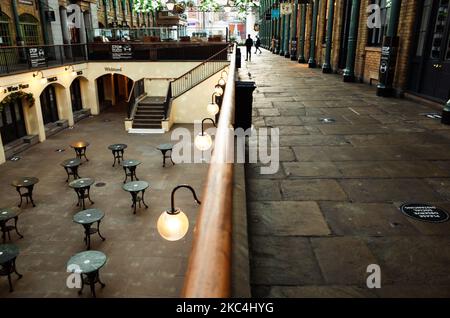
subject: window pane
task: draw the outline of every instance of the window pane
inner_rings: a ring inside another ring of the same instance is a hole
[[[434,59],[439,59],[441,56],[441,52],[442,42],[449,10],[449,0],[441,0],[438,9],[435,26],[434,29],[434,33],[432,37],[432,46],[430,56]]]
[[[424,4],[422,16],[421,20],[421,24],[419,32],[416,56],[422,56],[425,44],[427,29],[430,19],[432,7],[432,0],[426,0]]]

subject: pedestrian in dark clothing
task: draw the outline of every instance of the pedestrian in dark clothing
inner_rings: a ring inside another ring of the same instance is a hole
[[[247,38],[245,43],[246,49],[246,61],[251,61],[251,49],[253,45],[253,41],[250,34],[248,34],[248,38]]]
[[[257,38],[255,45],[256,51],[255,49],[255,53],[256,55],[259,50],[260,54],[262,54],[262,51],[260,49],[261,44],[261,40],[260,40],[259,36],[256,36],[256,40]]]

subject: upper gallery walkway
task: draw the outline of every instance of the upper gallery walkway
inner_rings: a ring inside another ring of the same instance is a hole
[[[274,175],[260,175],[257,164],[249,164],[246,169],[251,265],[252,296],[297,297],[450,297],[450,222],[437,224],[417,221],[402,214],[398,208],[405,202],[430,203],[450,211],[450,127],[424,115],[435,110],[407,100],[376,97],[374,88],[368,85],[343,83],[341,76],[322,74],[321,69],[312,69],[264,50],[262,55],[252,56],[252,62],[242,62],[241,76],[255,81],[253,121],[256,127],[275,127],[280,129],[280,170]],[[371,264],[378,264],[381,269],[381,289],[367,289],[367,267]],[[332,118],[327,122],[320,122],[324,118]]]

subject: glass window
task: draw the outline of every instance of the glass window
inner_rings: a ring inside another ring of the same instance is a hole
[[[416,56],[422,56],[425,45],[426,38],[426,34],[428,29],[429,22],[431,14],[433,1],[431,0],[425,0],[424,2],[421,21],[420,29],[417,31],[419,32],[418,37]]]
[[[2,12],[0,10],[0,46],[10,46],[12,45],[10,27],[10,20],[8,16]]]
[[[391,0],[371,0],[371,4],[377,4],[380,8],[381,28],[368,28],[368,40],[367,45],[375,47],[382,46],[383,38],[386,34],[390,15],[391,5]]]
[[[8,105],[4,106],[4,110],[6,117],[6,123],[7,125],[12,123],[12,116],[11,111],[9,103]]]
[[[40,30],[39,21],[33,16],[29,14],[22,14],[19,18],[21,31],[24,38],[25,45],[36,45],[40,44]]]
[[[436,18],[435,27],[434,25],[432,40],[430,56],[433,59],[437,59],[441,58],[442,43],[446,26],[449,9],[449,0],[440,0]]]

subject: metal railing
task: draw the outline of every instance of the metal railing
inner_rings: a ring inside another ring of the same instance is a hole
[[[210,57],[200,64],[171,82],[170,84],[172,88],[172,97],[175,98],[179,96],[190,89],[194,87],[222,69],[229,64],[228,59],[228,46],[223,49]]]
[[[72,44],[68,45],[48,45],[26,46],[20,46],[0,47],[0,74],[5,74],[19,72],[34,69],[45,68],[65,65],[85,61],[87,60],[87,56],[86,45],[82,44]]]
[[[215,144],[202,197],[202,203],[196,223],[192,249],[190,255],[182,293],[182,297],[210,298],[227,297],[231,296],[232,211],[233,187],[233,164],[230,155],[231,144],[234,140],[234,133],[231,126],[234,122],[235,108],[235,93],[236,67],[235,55],[236,49],[234,48],[228,73],[228,77],[221,108],[217,131],[216,130]]]

